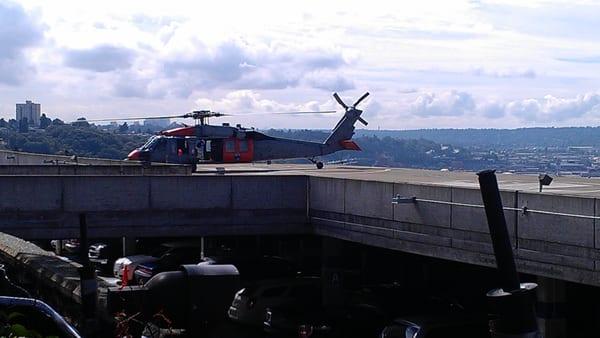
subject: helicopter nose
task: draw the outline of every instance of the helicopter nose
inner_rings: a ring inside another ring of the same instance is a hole
[[[127,159],[130,160],[140,160],[140,150],[136,149],[135,149],[128,154]]]

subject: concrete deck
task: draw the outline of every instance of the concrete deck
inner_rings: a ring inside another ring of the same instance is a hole
[[[0,176],[0,230],[25,238],[70,238],[78,235],[77,214],[88,214],[89,236],[94,237],[131,236],[135,237],[273,234],[316,234],[391,249],[473,264],[491,266],[495,264],[484,211],[475,173],[382,168],[339,166],[318,170],[311,165],[238,164],[200,166],[198,172],[190,176]],[[504,211],[520,272],[600,286],[600,180],[583,178],[559,177],[540,194],[537,176],[498,174],[504,206],[516,209]],[[429,201],[395,205],[391,203],[395,194]],[[523,206],[533,210],[554,214],[521,211]]]
[[[421,185],[470,188],[479,189],[476,172],[454,171],[439,171],[419,169],[348,166],[327,166],[319,171],[314,165],[273,164],[269,165],[263,164],[225,164],[215,165],[199,165],[196,175],[205,175],[216,174],[218,167],[224,168],[226,175],[306,175],[310,176],[395,183],[405,183]],[[542,194],[549,194],[571,196],[600,197],[600,178],[560,177],[550,174],[554,179],[550,186],[544,186]],[[503,173],[498,173],[497,176],[500,189],[509,191],[538,192],[539,187],[537,175],[519,175]]]

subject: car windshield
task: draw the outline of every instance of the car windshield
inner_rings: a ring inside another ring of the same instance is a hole
[[[414,338],[419,331],[418,327],[400,323],[397,323],[392,326],[387,326],[381,334],[381,338]]]

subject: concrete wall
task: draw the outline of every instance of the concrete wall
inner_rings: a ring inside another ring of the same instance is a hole
[[[84,164],[34,165],[27,164],[19,165],[0,165],[0,175],[190,175],[192,172],[192,166],[175,165],[155,164],[147,167],[137,163],[131,163],[123,162],[118,164]]]
[[[484,209],[470,205],[482,205],[479,189],[303,176],[216,175],[212,176],[0,176],[0,231],[30,239],[78,237],[78,213],[85,213],[88,217],[89,232],[91,237],[132,236],[170,236],[264,234],[291,234],[313,232],[319,235],[445,259],[487,266],[495,266]],[[501,191],[505,207],[527,207],[532,210],[583,215],[579,218],[560,214],[550,215],[534,212],[504,211],[519,270],[537,275],[600,286],[600,241],[595,217],[600,217],[599,201],[593,198],[573,197],[511,191]],[[392,197],[397,195],[422,199],[414,204],[392,204]]]
[[[306,207],[307,186],[305,178],[295,176],[267,177],[233,176],[0,176],[0,231],[30,239],[50,239],[78,237],[78,215],[84,212],[87,216],[90,237],[146,236],[171,236],[276,233],[300,233],[309,231]]]
[[[343,179],[310,177],[310,215],[312,226],[317,234],[386,248],[485,266],[496,266],[485,213],[482,207],[443,204],[420,201],[415,203],[392,205],[392,196],[415,197],[420,199],[482,206],[481,194],[478,189],[402,183],[388,183]],[[526,273],[600,286],[600,243],[597,222],[593,217],[600,217],[600,203],[597,199],[511,191],[500,191],[504,207],[527,207],[531,210],[537,210],[591,216],[586,218],[516,211],[505,211],[505,217],[519,270]]]
[[[43,154],[21,152],[6,150],[0,150],[0,165],[55,165],[57,160],[61,164],[74,162],[70,156]],[[95,158],[77,157],[77,163],[90,164],[121,164],[126,161],[107,159]],[[54,160],[54,163],[50,162]]]

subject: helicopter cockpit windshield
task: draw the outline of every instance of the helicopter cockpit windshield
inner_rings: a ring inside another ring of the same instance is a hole
[[[156,147],[156,146],[159,142],[158,143],[159,139],[157,136],[153,136],[148,139],[148,140],[141,148],[141,149],[146,150],[151,150]]]

